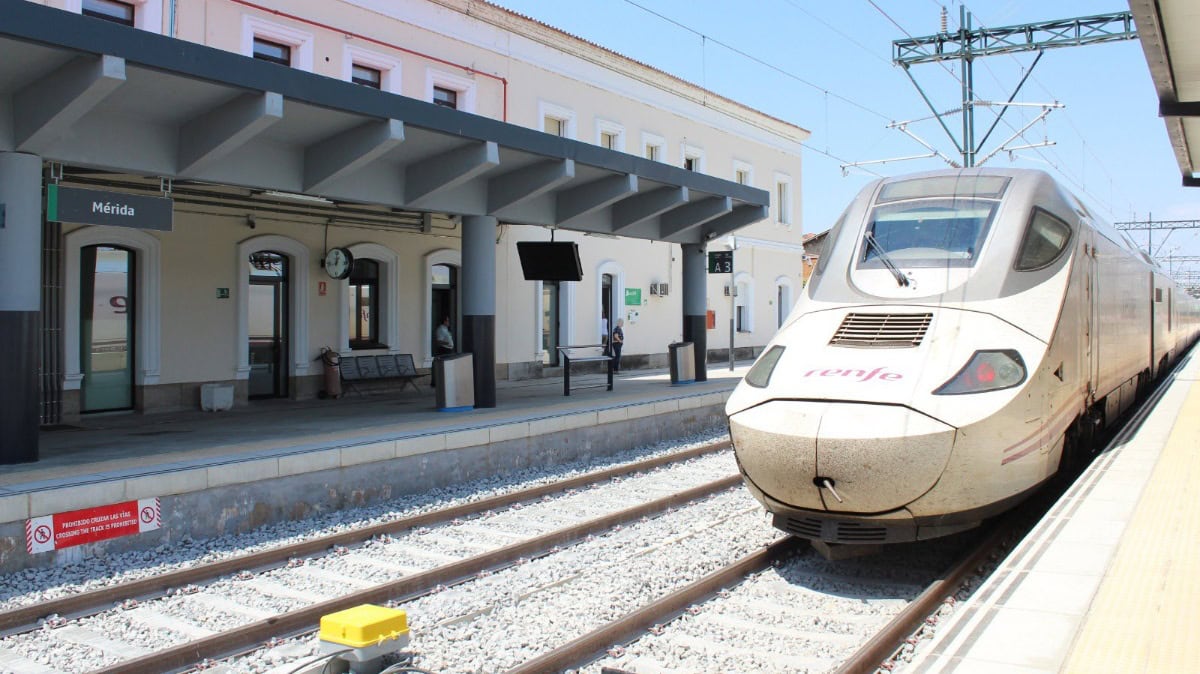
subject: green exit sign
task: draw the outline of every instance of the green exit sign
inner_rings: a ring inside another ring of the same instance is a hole
[[[708,254],[708,273],[713,274],[733,273],[733,251],[710,251]]]

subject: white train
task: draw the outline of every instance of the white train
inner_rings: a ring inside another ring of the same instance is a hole
[[[801,300],[728,401],[726,410],[739,467],[750,490],[774,516],[774,526],[803,538],[853,544],[920,540],[962,531],[1016,504],[1059,470],[1081,467],[1091,455],[1095,431],[1113,422],[1195,341],[1198,305],[1122,233],[1104,223],[1046,173],[1034,170],[962,169],[883,179],[864,188],[829,232],[819,262]]]

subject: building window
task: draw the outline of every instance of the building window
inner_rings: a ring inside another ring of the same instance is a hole
[[[704,163],[704,151],[697,147],[685,143],[681,145],[682,155],[682,165],[686,170],[700,172],[704,172],[705,168]]]
[[[740,272],[735,275],[734,281],[735,303],[735,330],[740,333],[754,332],[754,284],[753,277],[745,272]]]
[[[567,120],[560,119],[550,116],[545,116],[543,122],[543,131],[555,136],[566,137],[568,125]]]
[[[752,164],[735,159],[733,162],[734,175],[733,173],[734,181],[743,185],[752,185],[754,181]]]
[[[426,68],[425,100],[432,102],[437,105],[475,114],[476,83],[474,79],[443,71]]]
[[[782,225],[792,225],[792,212],[791,181],[790,177],[783,174],[776,174],[776,179],[775,194],[777,213],[777,222]]]
[[[544,101],[539,101],[539,118],[541,122],[541,129],[547,133],[566,138],[576,138],[576,124],[574,111],[568,108]]]
[[[385,54],[364,49],[347,43],[343,48],[342,79],[392,93],[399,93],[401,78],[401,64],[399,59]]]
[[[101,19],[129,26],[135,26],[135,8],[132,4],[110,0],[83,0],[81,11],[83,15]]]
[[[268,61],[286,66],[290,66],[292,61],[291,46],[272,41],[255,36],[253,39],[253,57],[257,59]]]
[[[382,348],[379,336],[380,273],[378,261],[363,258],[355,260],[351,274],[348,280],[349,320],[349,344],[351,349]]]
[[[643,156],[648,160],[663,162],[665,157],[664,149],[666,145],[665,138],[652,133],[643,132],[641,136],[642,140]]]
[[[243,16],[242,44],[240,54],[310,72],[313,68],[313,35],[296,29],[288,25],[275,23],[248,14]]]
[[[454,109],[458,109],[458,92],[447,88],[435,86],[433,90],[432,102],[440,106]]]
[[[625,150],[624,133],[624,127],[616,123],[600,119],[596,119],[596,143],[607,149],[623,152]]]
[[[353,64],[351,80],[355,83],[377,89],[382,89],[382,71],[378,69],[367,66],[357,64]]]

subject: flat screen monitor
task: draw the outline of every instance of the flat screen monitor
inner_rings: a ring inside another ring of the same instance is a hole
[[[516,243],[525,279],[545,281],[580,281],[582,277],[582,269],[577,244],[573,242],[541,242],[524,241]]]

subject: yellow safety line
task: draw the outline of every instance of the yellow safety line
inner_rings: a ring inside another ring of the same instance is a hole
[[[1200,386],[1193,384],[1174,426],[1087,615],[1062,672],[1084,674],[1118,673],[1123,674],[1200,672]]]

